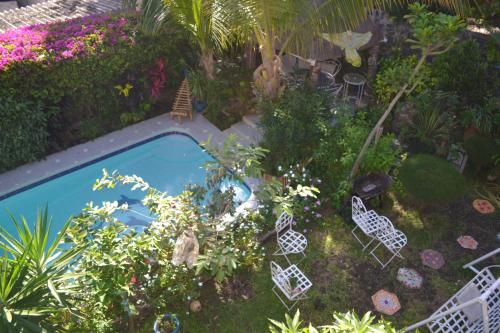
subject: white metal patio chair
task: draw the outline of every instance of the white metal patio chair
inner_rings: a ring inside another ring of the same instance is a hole
[[[356,225],[351,232],[355,238],[363,247],[363,251],[376,239],[375,234],[376,232],[387,229],[394,229],[392,224],[386,217],[382,218],[373,210],[367,210],[361,198],[353,196],[351,200],[352,204],[352,219]],[[366,244],[354,233],[359,227],[363,233],[370,238],[370,241]]]
[[[475,277],[454,295],[434,313],[428,318],[405,329],[405,332],[411,332],[420,327],[426,325],[431,333],[489,333],[500,332],[500,265],[493,265],[478,271],[470,267],[477,273]],[[499,252],[498,249],[483,257],[488,257]],[[480,257],[476,262],[481,261]]]
[[[291,265],[291,263],[286,254],[302,254],[303,258],[305,258],[305,254],[304,251],[307,246],[307,241],[306,237],[302,234],[293,230],[292,231],[293,220],[293,216],[288,215],[287,213],[283,212],[280,216],[276,222],[275,227],[277,237],[278,249],[273,255],[280,255],[284,256],[288,263]]]
[[[320,74],[320,81],[317,88],[319,90],[325,91],[333,95],[334,96],[338,96],[342,90],[344,84],[340,83],[336,83],[335,77],[334,75],[330,73],[325,71],[321,71]]]
[[[375,233],[375,238],[380,242],[371,250],[370,254],[382,265],[382,269],[386,267],[396,256],[403,259],[403,256],[399,253],[402,249],[407,243],[407,238],[405,234],[399,230],[392,227],[380,230]],[[381,259],[376,256],[375,251],[382,243],[393,255],[384,263]],[[384,216],[380,216],[381,220],[385,219],[386,221],[391,222]]]
[[[312,287],[312,283],[300,270],[296,265],[292,265],[285,269],[284,269],[273,261],[271,261],[271,269],[272,279],[274,283],[272,290],[278,298],[287,309],[289,312],[299,301],[307,298],[306,292]],[[293,303],[289,306],[287,302],[278,294],[277,289],[279,289],[285,296],[288,301]]]

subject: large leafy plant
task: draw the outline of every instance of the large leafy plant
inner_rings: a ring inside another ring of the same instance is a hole
[[[293,318],[289,314],[285,314],[285,322],[279,322],[275,320],[269,319],[271,323],[268,330],[272,333],[356,333],[394,333],[401,332],[394,328],[390,322],[383,320],[379,320],[375,323],[375,317],[369,311],[361,318],[358,317],[356,313],[352,312],[341,313],[337,312],[333,314],[334,322],[330,325],[315,327],[310,323],[309,326],[305,327],[302,320],[300,320],[300,312],[298,309]]]
[[[48,319],[64,310],[71,309],[72,300],[76,290],[72,287],[64,284],[79,276],[70,272],[70,265],[76,260],[85,244],[75,248],[66,250],[61,246],[69,221],[64,226],[56,238],[50,243],[51,229],[47,211],[39,213],[33,230],[23,218],[21,222],[12,219],[18,233],[15,237],[4,229],[0,227],[0,244],[3,254],[0,264],[0,331],[5,332],[40,332],[44,329],[54,329]]]

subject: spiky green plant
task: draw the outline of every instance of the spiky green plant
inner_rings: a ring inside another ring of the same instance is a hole
[[[41,332],[45,329],[50,331],[52,327],[47,323],[46,319],[64,309],[68,308],[68,298],[74,291],[66,282],[76,276],[69,271],[70,264],[76,259],[80,252],[81,248],[64,249],[60,246],[69,222],[65,224],[55,239],[50,243],[51,225],[47,210],[38,212],[33,231],[23,217],[20,222],[12,218],[18,234],[16,238],[0,226],[0,248],[3,254],[0,264],[0,332]]]

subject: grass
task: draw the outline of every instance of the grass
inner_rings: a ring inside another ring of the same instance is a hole
[[[314,285],[309,293],[309,299],[299,304],[303,320],[317,325],[331,323],[333,311],[347,311],[353,309],[359,314],[374,310],[370,296],[382,288],[395,293],[399,296],[402,308],[396,315],[385,317],[401,328],[424,319],[434,311],[474,275],[469,271],[462,269],[462,265],[497,247],[495,238],[498,216],[481,216],[473,211],[470,198],[453,206],[439,210],[426,208],[408,198],[402,199],[391,193],[383,201],[383,208],[374,207],[378,212],[389,217],[408,237],[408,244],[402,252],[405,259],[396,259],[383,270],[368,253],[363,251],[350,232],[353,225],[333,213],[325,212],[326,218],[308,234],[307,258],[297,265],[312,281]],[[181,318],[182,332],[255,333],[268,333],[268,318],[282,320],[286,311],[271,291],[272,285],[269,268],[269,260],[274,260],[282,265],[286,265],[284,258],[270,256],[274,251],[275,241],[267,242],[267,261],[259,271],[252,274],[242,274],[235,278],[249,281],[251,286],[250,297],[247,301],[241,297],[225,303],[219,300],[219,296],[213,286],[205,288],[200,299],[203,306],[201,312],[186,314],[187,304],[173,309]],[[401,285],[395,278],[400,267],[414,268],[424,276],[424,285],[422,290],[410,290]],[[443,268],[437,271],[421,265],[419,254],[425,248],[436,249],[443,254],[447,263]],[[462,234],[470,234],[480,243],[477,251],[461,249],[455,239]],[[150,332],[154,321],[152,317],[139,332]],[[291,256],[291,262],[297,262],[300,258]]]

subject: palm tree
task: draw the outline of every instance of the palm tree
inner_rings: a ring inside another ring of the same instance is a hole
[[[203,68],[208,79],[214,79],[214,54],[221,51],[227,46],[230,34],[229,24],[230,22],[229,15],[224,1],[220,0],[146,0],[143,5],[142,20],[142,26],[145,31],[153,33],[159,32],[169,18],[173,18],[178,24],[186,30],[198,45],[200,54],[200,65]]]
[[[42,327],[50,330],[50,326],[43,320],[67,307],[66,297],[74,292],[65,282],[77,276],[68,271],[71,264],[79,255],[81,248],[63,249],[61,243],[70,221],[66,223],[53,241],[49,242],[51,231],[51,225],[47,210],[38,213],[33,232],[24,218],[19,222],[13,219],[18,234],[16,238],[0,226],[0,247],[3,251],[3,256],[0,260],[0,332],[42,332]]]
[[[237,9],[232,12],[237,14],[237,19],[233,18],[232,22],[238,24],[238,30],[247,34],[247,39],[253,39],[258,43],[261,56],[262,64],[254,71],[254,82],[256,86],[262,93],[264,97],[275,98],[280,88],[281,56],[288,52],[307,55],[308,50],[311,46],[312,40],[324,32],[342,32],[354,28],[365,19],[370,12],[376,8],[407,2],[402,0],[353,0],[347,1],[327,0],[227,0]],[[424,0],[424,2],[433,2],[458,12],[465,12],[469,0]]]

